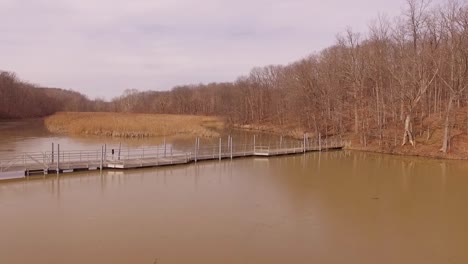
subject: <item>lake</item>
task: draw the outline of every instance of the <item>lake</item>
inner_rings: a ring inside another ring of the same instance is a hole
[[[27,180],[0,183],[0,263],[163,263],[354,263],[359,264],[390,263],[468,263],[468,211],[465,206],[468,199],[468,163],[464,161],[448,161],[384,155],[349,151],[338,151],[272,158],[251,158],[140,170],[74,173],[61,176],[38,177]],[[65,142],[84,142],[82,147],[93,146],[87,140],[50,136],[45,131],[43,135],[32,133],[28,140],[44,140],[51,138]],[[10,147],[14,151],[29,150],[24,131],[10,137]]]

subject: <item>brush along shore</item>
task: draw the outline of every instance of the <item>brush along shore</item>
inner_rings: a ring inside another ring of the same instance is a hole
[[[44,122],[48,130],[54,133],[68,134],[73,135],[90,135],[120,137],[128,137],[132,138],[143,137],[170,136],[185,135],[201,137],[220,137],[220,132],[224,127],[224,122],[219,117],[203,116],[181,115],[153,114],[117,113],[73,112],[60,112],[46,118]]]
[[[448,153],[441,152],[443,133],[441,121],[434,121],[434,116],[425,120],[426,124],[432,122],[435,128],[429,131],[422,131],[414,134],[415,146],[407,145],[402,146],[403,130],[390,127],[382,131],[382,138],[380,141],[378,137],[369,137],[364,143],[360,136],[349,133],[334,136],[332,132],[328,135],[321,134],[322,139],[342,140],[347,144],[343,145],[345,149],[395,155],[410,156],[415,156],[440,159],[468,160],[468,132],[460,127],[456,127],[452,128],[452,136],[450,139],[451,144]],[[273,134],[302,140],[305,132],[311,141],[317,143],[318,135],[312,131],[307,131],[307,129],[301,128],[298,125],[280,126],[265,124],[255,124],[241,125],[237,124],[232,126],[240,130]],[[463,124],[461,115],[457,115],[458,124]]]

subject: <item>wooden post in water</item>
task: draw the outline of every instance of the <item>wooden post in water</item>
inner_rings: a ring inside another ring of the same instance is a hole
[[[219,141],[219,158],[220,162],[222,158],[221,154],[222,156],[222,138],[220,138]]]
[[[57,175],[59,175],[60,171],[60,144],[57,144]]]
[[[107,160],[107,144],[105,144],[104,147],[104,160]]]

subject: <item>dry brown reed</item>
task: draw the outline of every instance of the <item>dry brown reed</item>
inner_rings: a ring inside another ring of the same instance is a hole
[[[45,124],[49,131],[56,133],[63,133],[77,135],[91,135],[121,137],[142,137],[167,136],[188,135],[202,137],[219,137],[219,132],[224,128],[224,123],[220,118],[207,116],[176,115],[158,114],[113,113],[78,112],[60,112],[45,118]]]

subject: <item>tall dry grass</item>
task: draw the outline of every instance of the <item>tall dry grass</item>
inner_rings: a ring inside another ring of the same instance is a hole
[[[121,137],[141,137],[164,136],[187,135],[203,137],[219,137],[219,131],[223,129],[224,124],[221,118],[205,116],[177,115],[155,114],[114,113],[60,112],[45,118],[45,124],[48,130],[55,133],[64,133],[76,135],[91,135]]]

